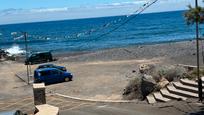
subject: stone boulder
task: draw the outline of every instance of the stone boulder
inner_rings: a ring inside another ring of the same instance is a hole
[[[156,88],[157,86],[157,90],[159,90],[166,87],[169,83],[169,82],[166,78],[162,77],[159,82],[158,81]]]
[[[137,77],[132,78],[129,82],[127,86],[125,88],[123,92],[123,99],[127,100],[138,99],[143,99],[143,96],[141,92],[141,78],[137,76]]]
[[[145,75],[147,74],[143,75],[141,82],[141,90],[143,97],[143,99],[148,95],[154,91],[157,84],[153,77],[150,75]]]
[[[157,83],[156,82],[153,78],[152,76],[144,74],[142,75],[143,74],[139,75],[138,76],[133,78],[129,83],[124,90],[123,95],[123,99],[131,100],[134,99],[144,100],[146,96],[153,92],[155,89]]]
[[[155,65],[146,64],[142,64],[140,65],[139,66],[139,72],[142,74],[147,74],[151,75],[155,68]]]
[[[144,73],[150,69],[150,67],[149,66],[145,64],[141,64],[140,66],[139,64],[139,69],[140,73]]]

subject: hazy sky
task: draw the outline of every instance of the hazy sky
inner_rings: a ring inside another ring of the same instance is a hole
[[[151,0],[0,0],[0,24],[19,23],[27,22],[46,21],[55,20],[74,19],[79,18],[100,17],[105,16],[124,15],[132,13],[145,3]],[[179,10],[183,10],[187,8],[187,5],[191,4],[194,5],[194,0],[159,0],[157,3],[152,6],[147,10],[144,12],[159,12],[168,11]]]
[[[27,8],[25,9],[35,8],[48,7],[46,8],[55,7],[72,7],[87,6],[103,4],[119,3],[122,2],[131,2],[135,0],[0,0],[1,4],[0,5],[0,9],[17,8]]]

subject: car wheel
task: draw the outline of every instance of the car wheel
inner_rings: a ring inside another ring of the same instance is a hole
[[[71,81],[70,80],[67,76],[65,79],[65,82]]]

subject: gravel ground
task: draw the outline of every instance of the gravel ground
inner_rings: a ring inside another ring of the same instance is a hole
[[[83,53],[70,54],[68,53],[57,56],[59,60],[53,63],[60,65],[66,66],[68,70],[74,74],[74,79],[70,82],[61,83],[47,86],[47,91],[52,92],[59,93],[71,96],[75,96],[83,98],[96,99],[102,99],[120,100],[124,88],[127,84],[130,78],[126,77],[134,70],[138,71],[138,65],[146,63],[159,64],[187,64],[196,65],[196,49],[194,41],[185,41],[187,42],[169,43],[153,45],[135,46],[119,48],[109,49],[99,51],[95,52]],[[8,61],[6,62],[1,62],[0,71],[0,81],[1,87],[0,94],[0,98],[12,98],[18,96],[32,95],[32,87],[27,85],[16,77],[15,78],[15,73],[25,71],[25,67],[23,63],[17,62],[12,62]],[[34,70],[38,65],[34,65],[31,70]]]

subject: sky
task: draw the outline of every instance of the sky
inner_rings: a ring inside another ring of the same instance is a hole
[[[98,17],[109,16],[122,15],[126,15],[130,14],[146,3],[151,0],[0,0],[0,24],[5,24],[20,23],[31,22],[48,21],[59,20],[74,19],[85,18]],[[183,10],[187,9],[187,5],[191,4],[194,5],[194,0],[160,0],[144,12],[145,13],[157,12],[172,11],[179,10]],[[198,0],[201,1],[203,0]]]

